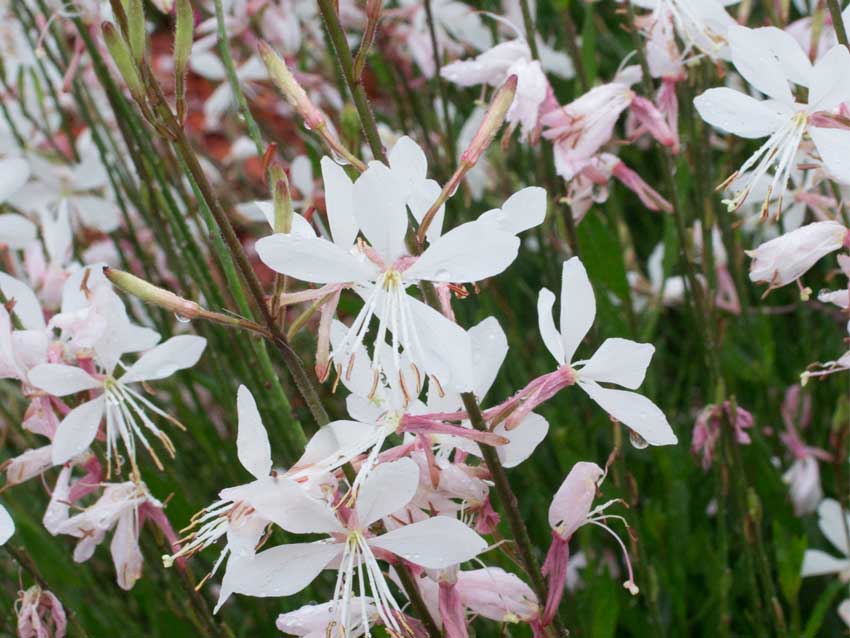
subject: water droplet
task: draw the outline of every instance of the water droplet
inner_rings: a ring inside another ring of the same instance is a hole
[[[190,323],[191,319],[178,313],[175,313],[175,317],[178,322],[183,323]]]
[[[634,431],[630,430],[630,441],[633,447],[637,449],[646,449],[649,445],[647,441],[644,438]]]

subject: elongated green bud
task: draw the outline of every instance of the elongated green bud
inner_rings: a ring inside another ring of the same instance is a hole
[[[176,16],[174,50],[175,82],[175,92],[178,120],[182,122],[185,114],[185,80],[188,63],[192,48],[194,35],[194,17],[191,0],[177,0],[175,12]]]
[[[270,168],[271,187],[272,191],[274,214],[274,233],[290,233],[292,228],[293,211],[290,186],[288,179],[284,170],[280,165],[276,164]]]
[[[105,44],[122,77],[136,100],[140,100],[144,94],[143,84],[127,43],[111,22],[102,22],[102,30]]]
[[[127,0],[127,33],[133,58],[138,65],[144,60],[146,40],[146,30],[143,0]]]
[[[300,114],[308,128],[312,130],[317,130],[325,124],[323,115],[311,101],[304,90],[293,75],[286,64],[266,42],[261,41],[258,46],[259,52],[273,82],[291,106]]]
[[[158,287],[151,283],[128,272],[109,267],[104,267],[104,274],[115,286],[147,303],[158,306],[170,311],[183,318],[191,319],[199,317],[203,309],[196,302],[182,298],[170,291]]]

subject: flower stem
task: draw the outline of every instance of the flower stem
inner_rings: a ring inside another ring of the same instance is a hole
[[[842,15],[842,12],[838,0],[827,0],[827,5],[828,5],[834,29],[839,43],[850,49],[850,44]]]

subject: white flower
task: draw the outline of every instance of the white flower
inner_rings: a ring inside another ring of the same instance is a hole
[[[0,546],[6,543],[14,533],[15,529],[14,521],[6,508],[0,503]]]
[[[182,335],[174,337],[145,353],[117,379],[114,375],[114,368],[105,368],[103,374],[91,373],[70,365],[47,363],[39,365],[31,370],[29,376],[31,384],[55,396],[72,395],[82,391],[101,390],[99,395],[78,405],[67,414],[60,424],[53,441],[52,456],[54,464],[62,464],[86,450],[97,435],[102,418],[106,418],[106,455],[110,464],[114,456],[119,466],[118,445],[120,440],[128,454],[132,467],[136,469],[135,454],[137,438],[150,453],[158,466],[162,467],[145,434],[145,429],[159,439],[173,457],[174,449],[169,437],[157,427],[146,413],[145,408],[169,420],[174,420],[129,385],[166,378],[179,370],[195,365],[205,349],[206,339],[197,336]]]
[[[607,338],[589,360],[573,361],[574,354],[592,326],[596,312],[595,296],[582,262],[574,257],[563,264],[560,315],[560,332],[555,326],[552,316],[552,310],[555,300],[554,294],[545,288],[540,291],[538,302],[538,316],[540,333],[546,347],[561,367],[561,371],[580,387],[610,415],[627,426],[650,445],[669,445],[678,442],[663,412],[651,401],[638,393],[605,387],[599,383],[611,383],[635,390],[643,381],[647,368],[655,350],[653,346],[620,338]]]
[[[826,499],[818,506],[818,525],[824,537],[842,554],[842,558],[837,558],[820,550],[814,549],[807,549],[805,553],[802,568],[802,577],[830,574],[839,574],[844,581],[850,580],[850,548],[847,537],[846,526],[850,525],[850,517],[835,499]]]
[[[794,166],[794,158],[805,133],[810,135],[828,170],[841,181],[850,183],[850,131],[811,127],[809,117],[817,111],[830,111],[850,97],[850,53],[842,46],[835,47],[813,66],[803,51],[790,35],[774,27],[754,29],[735,27],[729,31],[734,66],[747,82],[770,99],[761,101],[748,95],[725,87],[710,89],[696,98],[694,103],[701,117],[711,125],[744,138],[755,139],[767,136],[767,140],[726,182],[736,186],[736,193],[727,203],[730,210],[739,209],[753,188],[772,166],[774,171],[762,211],[765,217],[770,194],[777,193],[781,199]],[[808,103],[797,103],[790,87],[791,83],[809,88]]]

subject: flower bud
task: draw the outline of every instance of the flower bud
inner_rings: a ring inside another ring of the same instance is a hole
[[[310,100],[306,93],[288,68],[286,64],[265,41],[261,41],[258,46],[260,55],[267,69],[272,80],[291,106],[301,115],[309,129],[314,130],[324,125],[324,117],[318,109]]]
[[[124,39],[111,22],[102,22],[102,30],[105,44],[115,64],[132,94],[136,100],[140,100],[144,93],[142,81],[137,68],[133,60],[130,49]]]
[[[286,173],[280,165],[276,164],[270,168],[270,174],[273,204],[274,213],[273,224],[273,229],[275,233],[283,233],[287,234],[291,232],[293,216],[293,211],[290,186]]]
[[[175,95],[178,112],[178,120],[182,121],[185,108],[185,77],[194,37],[194,14],[190,0],[177,0],[174,47]]]
[[[496,92],[486,113],[478,129],[468,147],[461,156],[461,163],[471,166],[476,164],[483,153],[490,145],[504,122],[508,111],[513,102],[516,93],[518,80],[517,75],[511,75]]]
[[[104,267],[104,275],[117,287],[145,302],[156,305],[172,312],[177,316],[189,319],[197,318],[201,315],[202,309],[197,303],[180,297],[172,292],[158,287],[130,273],[109,267]]]
[[[131,53],[136,64],[141,64],[144,58],[146,39],[146,30],[143,0],[127,0],[127,32]]]

